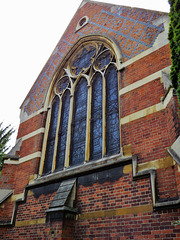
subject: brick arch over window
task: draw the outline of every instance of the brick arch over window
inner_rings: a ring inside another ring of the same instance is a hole
[[[92,161],[115,155],[120,154],[120,132],[119,109],[118,86],[118,72],[122,59],[121,54],[114,41],[105,37],[96,35],[92,35],[81,38],[71,49],[58,68],[51,84],[47,98],[49,109],[43,146],[40,170],[40,174],[46,174],[63,170],[64,168],[76,166]]]

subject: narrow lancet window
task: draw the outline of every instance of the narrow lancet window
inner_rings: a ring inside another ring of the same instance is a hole
[[[45,174],[51,172],[53,159],[54,152],[54,148],[56,135],[57,123],[58,119],[59,107],[60,100],[58,96],[57,95],[54,99],[52,104],[51,119],[48,136],[46,149],[45,160],[43,172]]]
[[[102,156],[102,103],[102,76],[100,73],[96,73],[93,79],[92,88],[92,98],[91,117],[91,138],[90,156],[90,160],[100,159]]]
[[[84,162],[85,160],[85,150],[86,130],[86,125],[87,105],[87,82],[85,78],[81,77],[81,78],[78,83],[75,90],[74,101],[74,109],[72,127],[71,151],[71,155],[70,164],[71,166],[79,164]]]
[[[118,79],[117,70],[114,64],[111,64],[107,69],[105,74],[106,84],[106,155],[111,155],[116,154],[120,152],[120,143],[119,122],[119,114],[118,93]]]
[[[63,96],[62,98],[62,102],[61,117],[59,130],[58,135],[58,144],[57,148],[56,165],[56,170],[62,170],[64,167],[65,154],[66,146],[67,133],[68,127],[69,109],[70,105],[70,92],[68,91],[66,91]]]

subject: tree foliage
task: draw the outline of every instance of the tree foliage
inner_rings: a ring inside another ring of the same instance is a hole
[[[0,126],[0,171],[2,170],[3,164],[3,158],[5,154],[5,153],[8,149],[10,147],[7,147],[7,144],[10,139],[11,135],[14,133],[14,129],[10,127],[12,126],[10,125],[4,128],[3,128],[2,124],[3,124],[1,121]]]
[[[170,76],[173,87],[176,89],[179,101],[179,105],[180,103],[180,0],[169,0],[170,8],[170,12],[169,14],[170,18],[169,31],[168,38],[170,42],[171,57],[172,61],[171,70]]]

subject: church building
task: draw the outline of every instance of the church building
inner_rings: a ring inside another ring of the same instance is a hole
[[[117,239],[121,240],[140,239],[180,239],[180,180],[180,119],[177,95],[169,79],[171,64],[171,56],[168,38],[169,22],[168,13],[116,5],[87,0],[83,0],[77,11],[35,82],[21,106],[20,121],[16,143],[9,153],[5,156],[3,169],[0,180],[0,239],[64,239],[88,240],[93,239]]]

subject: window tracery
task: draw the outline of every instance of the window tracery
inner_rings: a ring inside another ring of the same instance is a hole
[[[80,45],[70,56],[64,67],[59,72],[54,85],[49,116],[49,123],[47,129],[48,133],[44,141],[45,151],[43,156],[41,169],[43,174],[61,170],[70,166],[74,166],[82,164],[89,161],[100,159],[106,156],[114,155],[120,153],[120,129],[119,116],[118,85],[117,60],[114,50],[109,45],[104,42],[98,41],[89,41]]]

